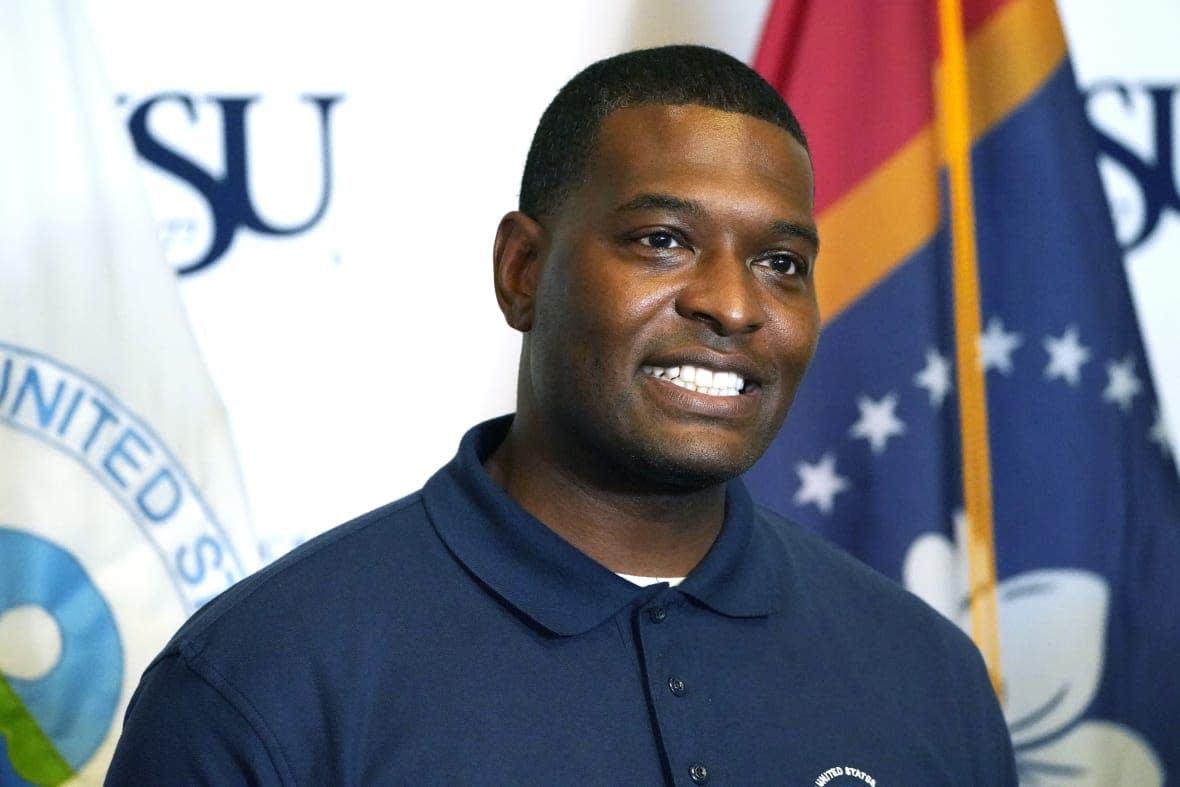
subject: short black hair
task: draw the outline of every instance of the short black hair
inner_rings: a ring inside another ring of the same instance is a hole
[[[806,138],[795,116],[778,92],[750,67],[724,52],[698,45],[671,45],[623,53],[594,63],[573,77],[558,93],[541,117],[526,160],[519,198],[519,209],[537,221],[557,208],[579,182],[591,157],[603,119],[617,109],[647,104],[696,105],[749,115],[782,127],[807,150]]]

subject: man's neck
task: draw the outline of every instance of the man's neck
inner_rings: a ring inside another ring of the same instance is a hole
[[[604,484],[597,484],[560,462],[528,452],[515,451],[512,433],[484,463],[491,477],[523,508],[588,556],[614,572],[644,576],[685,576],[696,566],[712,546],[722,526],[725,512],[725,488],[723,483],[700,490],[641,493],[612,490]]]

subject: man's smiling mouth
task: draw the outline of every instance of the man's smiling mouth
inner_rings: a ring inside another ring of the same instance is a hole
[[[643,374],[663,380],[691,391],[712,396],[725,397],[737,396],[741,394],[746,385],[745,379],[736,373],[716,370],[701,366],[683,365],[672,367],[645,366],[640,367]]]

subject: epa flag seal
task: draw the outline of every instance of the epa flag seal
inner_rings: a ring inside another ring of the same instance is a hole
[[[0,526],[0,625],[42,632],[33,644],[39,651],[7,667],[0,681],[0,753],[4,753],[3,740],[9,740],[6,762],[0,760],[0,783],[7,784],[18,775],[35,784],[56,784],[68,778],[91,758],[102,742],[117,707],[122,680],[123,652],[110,608],[79,562],[67,551],[30,533]]]
[[[94,379],[45,355],[0,342],[0,466],[12,468],[0,474],[0,784],[56,784],[89,771],[88,762],[105,762],[116,737],[116,718],[143,667],[185,617],[245,574],[242,560],[190,477],[152,428]]]

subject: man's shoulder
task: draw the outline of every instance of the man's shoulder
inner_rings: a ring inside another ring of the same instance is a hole
[[[398,641],[389,632],[399,626],[401,611],[431,593],[432,575],[446,574],[447,560],[416,493],[328,530],[227,590],[192,615],[147,669],[128,708],[125,730],[140,752],[123,765],[130,774],[161,757],[197,761],[204,776],[241,767],[260,774],[258,783],[271,783],[276,774],[303,773],[316,762],[328,762],[336,753],[320,745],[337,738],[356,716],[363,716],[368,688],[357,676],[369,675]],[[293,740],[317,743],[295,751],[284,742]],[[362,709],[346,719],[337,712],[342,706]],[[232,757],[216,754],[225,745],[233,749]],[[330,702],[324,703],[321,691],[330,692]]]
[[[221,640],[232,641],[244,634],[255,640],[272,628],[311,628],[346,613],[356,605],[356,592],[388,575],[391,569],[414,554],[422,555],[421,542],[430,540],[432,532],[422,505],[421,492],[416,492],[328,530],[302,544],[274,562],[237,583],[198,610],[177,632],[163,653],[180,652],[193,656]]]
[[[887,598],[907,606],[913,601],[921,602],[892,580],[806,527],[762,505],[756,505],[756,518],[786,551],[792,570],[798,574],[801,580],[811,583],[827,583],[876,596],[882,594]]]
[[[914,649],[936,647],[940,650],[950,649],[959,658],[977,659],[978,655],[969,638],[953,623],[896,582],[809,529],[763,506],[757,506],[757,518],[764,528],[785,549],[786,587],[809,607],[837,617],[851,627],[861,627],[865,636],[885,636],[897,641],[909,641]]]
[[[810,708],[816,722],[837,718],[846,732],[877,724],[890,731],[903,719],[894,736],[881,736],[898,744],[891,755],[929,751],[939,751],[939,760],[960,778],[973,783],[1016,783],[1012,772],[996,770],[1011,767],[1011,751],[1003,718],[981,654],[963,630],[905,588],[813,532],[773,512],[760,508],[756,515],[762,532],[780,546],[777,557],[782,567],[782,628],[796,647],[790,651],[793,669],[806,672],[812,685],[820,687],[821,699]],[[866,745],[863,736],[848,744],[850,752]]]

